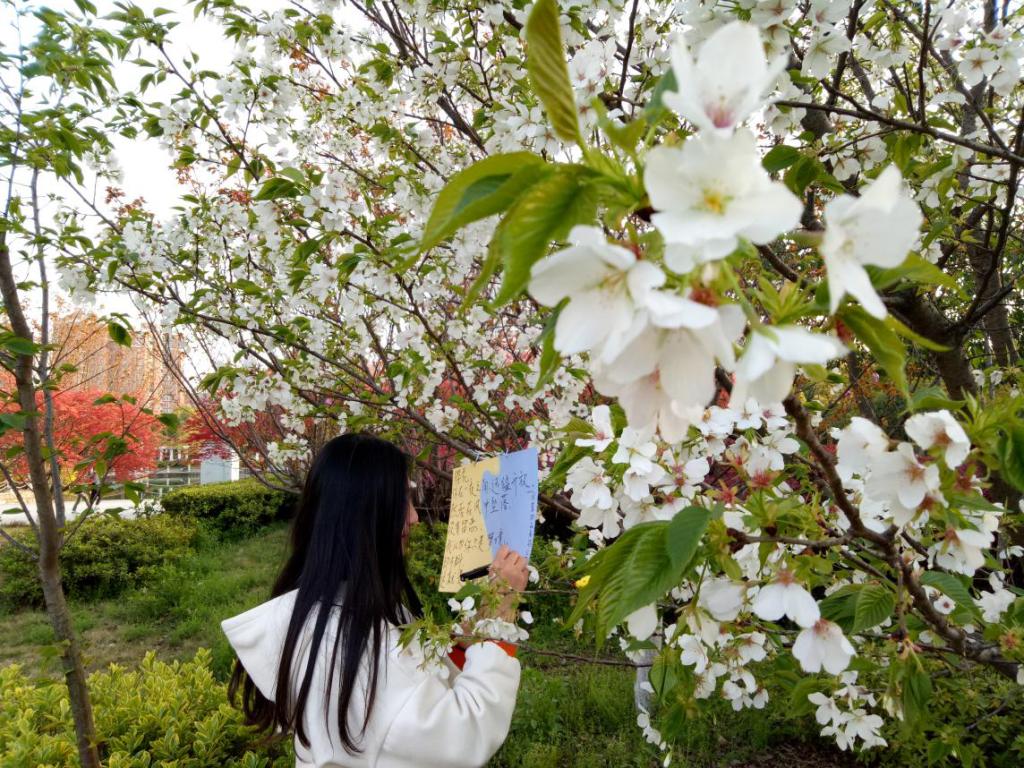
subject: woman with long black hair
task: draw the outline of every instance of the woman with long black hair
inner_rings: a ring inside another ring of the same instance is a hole
[[[246,720],[271,735],[295,734],[296,766],[373,766],[377,768],[481,766],[494,754],[508,733],[521,673],[514,646],[490,641],[471,644],[457,660],[428,666],[417,643],[399,646],[400,625],[422,615],[422,607],[406,573],[404,555],[410,528],[418,519],[409,494],[409,458],[391,443],[368,435],[348,434],[330,440],[317,455],[308,473],[291,531],[291,552],[273,588],[272,599],[221,624],[238,657],[228,691],[233,702],[239,690]],[[526,561],[504,547],[491,565],[491,575],[507,590],[524,590],[527,580]],[[511,619],[509,608],[502,608],[501,617]]]

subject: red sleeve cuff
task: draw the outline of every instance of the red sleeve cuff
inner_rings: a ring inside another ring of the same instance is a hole
[[[517,652],[518,648],[516,645],[512,644],[502,641],[492,641],[497,643],[510,657],[516,657]]]
[[[448,655],[451,660],[460,671],[464,668],[465,660],[465,649],[457,645],[456,645],[449,651]]]
[[[448,653],[448,657],[460,671],[464,668],[466,658],[465,649],[455,644]],[[496,643],[500,647],[511,657],[516,657],[518,649],[516,645],[501,641],[491,641]]]

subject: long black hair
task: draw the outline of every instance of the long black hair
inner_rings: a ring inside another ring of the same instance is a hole
[[[385,621],[396,626],[408,620],[401,612],[404,605],[416,618],[422,615],[422,606],[407,576],[402,549],[402,533],[407,515],[409,458],[392,443],[369,435],[349,433],[332,439],[322,447],[308,472],[291,530],[291,552],[272,590],[273,597],[298,589],[284,644],[274,702],[263,697],[238,661],[235,665],[227,694],[233,702],[240,687],[245,721],[268,733],[271,738],[293,731],[301,744],[310,747],[302,721],[307,707],[323,705],[326,725],[328,715],[327,702],[308,702],[315,663],[332,611],[338,610],[339,621],[329,664],[327,696],[331,697],[337,663],[342,664],[337,723],[343,746],[350,753],[360,753],[356,735],[348,732],[347,715],[361,661],[369,647],[370,658],[363,734],[374,704]],[[297,691],[290,691],[294,651],[312,611],[313,628],[308,660]],[[345,591],[337,608],[341,588]]]

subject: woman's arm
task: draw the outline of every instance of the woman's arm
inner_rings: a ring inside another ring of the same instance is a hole
[[[464,669],[452,683],[406,659],[402,669],[413,669],[421,678],[387,728],[379,755],[378,768],[479,768],[491,758],[507,737],[520,679],[520,664],[495,642],[480,642],[467,649]]]

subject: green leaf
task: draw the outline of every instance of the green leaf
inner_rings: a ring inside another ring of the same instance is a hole
[[[921,582],[942,592],[950,598],[961,608],[967,611],[973,616],[980,618],[980,612],[973,600],[968,589],[961,580],[952,574],[939,571],[925,571],[921,577]]]
[[[600,122],[603,131],[614,144],[630,154],[635,153],[637,145],[648,126],[646,120],[641,116],[623,125],[603,117]],[[596,98],[595,103],[601,103]]]
[[[929,712],[929,704],[932,697],[933,689],[930,675],[923,671],[918,670],[909,673],[903,682],[902,693],[904,720],[913,730],[919,729],[922,724],[927,720]]]
[[[500,257],[504,270],[502,285],[494,302],[498,307],[522,293],[528,283],[533,265],[547,253],[551,243],[564,237],[575,224],[593,222],[596,215],[597,194],[594,188],[588,183],[594,172],[580,165],[561,165],[555,167],[555,171],[531,187],[506,215],[496,230],[491,245]]]
[[[542,345],[539,375],[533,393],[537,393],[544,388],[551,379],[557,369],[561,358],[554,345],[555,326],[563,308],[568,303],[568,299],[563,299],[547,319],[543,330],[538,340]]]
[[[0,423],[9,428],[19,430],[24,430],[27,420],[27,415],[22,412],[4,412],[0,414]]]
[[[115,322],[108,323],[108,332],[111,339],[121,346],[130,347],[132,342],[130,331],[120,324]]]
[[[280,175],[289,179],[300,185],[307,183],[307,179],[306,176],[301,169],[294,167],[285,167],[280,170]]]
[[[872,277],[872,281],[878,290],[889,287],[904,279],[917,283],[927,285],[942,286],[949,289],[961,298],[966,298],[965,293],[952,276],[946,273],[936,265],[928,261],[917,253],[911,253],[901,265],[884,270],[871,267],[867,268]]]
[[[587,561],[583,570],[592,578],[580,594],[576,607],[566,623],[570,627],[581,616],[590,602],[597,598],[596,628],[599,642],[603,641],[609,630],[636,610],[655,601],[681,580],[688,569],[711,516],[711,512],[699,507],[689,507],[676,514],[672,521],[657,521],[638,525],[628,530],[612,544]]]
[[[876,626],[892,615],[896,604],[894,595],[884,586],[876,584],[866,584],[858,593],[854,608],[852,632],[859,632]]]
[[[996,443],[996,456],[1000,464],[999,473],[1002,478],[1019,490],[1024,491],[1024,426],[1018,423],[1011,423],[1001,428],[1000,435]]]
[[[951,400],[942,388],[936,386],[919,388],[912,393],[908,403],[908,409],[913,412],[924,410],[935,410],[946,409],[955,412],[964,406],[965,400]]]
[[[937,352],[949,351],[949,347],[933,341],[915,332],[893,316],[889,315],[885,320],[886,325],[901,336],[926,349]]]
[[[651,684],[658,697],[663,700],[666,695],[673,689],[678,682],[678,677],[675,670],[679,663],[676,653],[672,648],[663,651],[656,656],[650,669],[649,678]]]
[[[847,304],[840,309],[838,316],[842,321],[869,350],[904,395],[908,395],[908,385],[905,372],[906,352],[904,345],[898,334],[883,321],[873,317],[860,306]]]
[[[651,124],[655,123],[666,109],[663,102],[663,96],[665,92],[674,92],[678,91],[678,85],[675,74],[674,69],[669,68],[659,79],[653,90],[651,97],[644,109],[643,115]]]
[[[300,189],[292,180],[276,177],[270,179],[264,183],[253,199],[258,201],[271,200],[286,197],[293,197],[299,195]]]
[[[502,263],[502,254],[498,245],[501,241],[503,226],[506,220],[502,220],[496,228],[487,249],[487,254],[482,263],[480,271],[467,291],[460,305],[460,311],[464,311],[473,303],[488,284]]]
[[[172,434],[177,431],[180,425],[180,419],[175,413],[165,413],[157,416],[157,420],[161,422],[167,429]]]
[[[712,511],[696,506],[690,506],[676,514],[669,524],[666,541],[673,567],[681,572],[685,571],[696,553],[703,535],[712,517]]]
[[[16,355],[24,355],[29,356],[34,354],[39,351],[40,346],[29,339],[13,335],[8,335],[4,337],[2,344],[5,348]]]
[[[802,155],[797,148],[783,144],[778,144],[769,151],[762,160],[762,165],[768,172],[772,173],[777,172],[789,167],[798,161]]]
[[[541,157],[528,152],[518,152],[490,156],[456,174],[438,195],[418,248],[419,254],[436,245],[469,223],[503,211],[543,174],[545,163]]]
[[[845,631],[850,632],[855,620],[857,597],[862,585],[847,585],[837,590],[820,601],[819,607],[823,617],[840,625]]]
[[[787,716],[794,717],[804,717],[815,708],[808,698],[811,693],[821,691],[822,681],[816,677],[804,677],[794,685],[789,697],[789,705],[786,709]]]
[[[560,30],[558,5],[556,0],[537,0],[526,23],[527,69],[532,87],[542,102],[556,135],[563,140],[582,143],[578,122],[576,103],[570,82]]]

